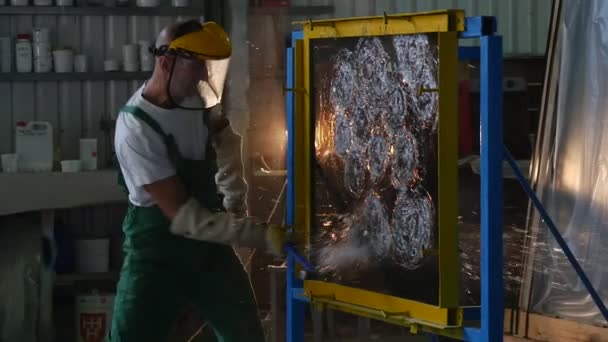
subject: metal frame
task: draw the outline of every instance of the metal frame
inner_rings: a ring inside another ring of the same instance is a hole
[[[313,41],[325,38],[374,37],[401,34],[431,33],[436,35],[439,54],[438,89],[424,89],[420,91],[436,91],[440,93],[438,107],[440,113],[437,146],[439,157],[437,184],[440,192],[437,197],[438,211],[438,246],[437,250],[439,271],[438,304],[429,304],[343,286],[328,282],[305,280],[304,285],[305,294],[315,301],[327,303],[333,301],[335,305],[358,305],[375,312],[368,315],[373,318],[389,316],[397,317],[409,325],[422,321],[431,326],[449,328],[462,325],[462,311],[459,307],[459,282],[457,242],[457,140],[457,46],[458,32],[464,30],[464,12],[460,10],[443,10],[423,13],[390,15],[360,18],[303,22],[303,45],[296,45],[296,59],[300,50],[303,55],[301,64],[296,62],[295,79],[303,78],[303,92],[296,92],[296,102],[303,100],[303,111],[296,111],[303,120],[301,125],[295,125],[295,135],[302,135],[301,146],[296,143],[295,158],[301,158],[294,180],[296,186],[302,185],[301,191],[296,190],[295,197],[296,203],[301,202],[301,208],[296,213],[296,226],[303,227],[309,232],[312,226],[312,162],[313,158],[314,120],[311,91],[312,87],[311,52]]]
[[[482,255],[481,266],[481,308],[457,308],[457,326],[447,326],[397,315],[389,315],[382,310],[341,302],[334,296],[311,297],[313,301],[341,310],[409,327],[412,332],[422,331],[474,341],[502,341],[503,330],[502,275],[502,109],[502,38],[495,34],[496,22],[493,17],[473,17],[463,20],[460,38],[480,38],[480,48],[456,48],[456,43],[452,47],[453,53],[463,57],[481,60],[481,117],[483,146],[481,151],[482,169],[482,189],[481,193],[482,209],[481,244]],[[309,204],[298,201],[295,195],[299,190],[298,173],[310,171],[310,159],[293,160],[299,158],[299,149],[311,147],[310,122],[295,113],[305,113],[309,111],[307,88],[309,82],[307,70],[299,70],[294,67],[294,62],[306,60],[308,56],[305,49],[304,56],[297,56],[308,42],[301,31],[292,34],[292,47],[287,50],[287,85],[289,93],[287,97],[288,133],[288,186],[287,219],[289,224],[309,227],[311,210]],[[354,36],[369,35],[368,27],[377,26],[373,35],[415,33],[425,29],[429,32],[438,32],[438,25],[431,26],[416,20],[420,18],[415,15],[386,15],[382,17],[346,19],[344,26],[336,26],[335,21],[308,22],[308,28],[318,37],[334,36],[338,30],[341,36]],[[306,297],[302,281],[297,276],[295,252],[290,250],[287,257],[287,342],[302,342],[305,304],[313,294],[309,290]],[[464,327],[461,320],[481,320],[481,328]],[[399,32],[387,30],[388,20],[399,20]],[[296,127],[307,127],[302,137],[296,136]],[[310,181],[300,189],[310,193]],[[439,12],[424,13],[435,19]],[[440,86],[446,86],[446,79],[440,77]],[[361,19],[366,21],[367,28],[362,30]],[[456,42],[456,32],[449,32],[447,23],[445,34],[453,33]],[[379,294],[365,293],[366,297],[375,295],[389,297]],[[304,126],[295,123],[301,119]],[[383,25],[378,23],[378,19],[385,21]],[[313,287],[319,284],[309,282]],[[452,80],[456,88],[456,78]],[[311,199],[309,194],[303,199]],[[447,304],[444,308],[453,307]],[[366,291],[348,288],[357,291]]]

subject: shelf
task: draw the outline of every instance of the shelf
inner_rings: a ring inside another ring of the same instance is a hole
[[[279,15],[302,16],[312,16],[328,14],[334,14],[334,6],[297,6],[281,7],[261,6],[259,7],[249,7],[249,13],[255,15]]]
[[[117,71],[115,72],[82,72],[60,73],[51,72],[47,73],[18,73],[14,72],[8,73],[0,73],[0,82],[5,81],[21,82],[32,81],[101,81],[124,80],[146,80],[151,76],[152,72],[127,72]]]
[[[181,16],[196,16],[204,14],[204,10],[200,8],[190,7],[170,7],[166,6],[156,7],[114,7],[92,6],[74,6],[70,7],[52,6],[2,6],[0,9],[0,15],[66,15],[89,16]]]
[[[72,173],[51,172],[37,173],[0,173],[0,215],[7,215],[32,211],[62,209],[108,203],[127,203],[127,196],[117,184],[117,170],[100,170],[95,171]]]
[[[57,286],[73,286],[77,282],[103,281],[117,281],[119,277],[119,272],[117,271],[109,272],[98,273],[84,274],[58,274],[55,276],[54,285]]]

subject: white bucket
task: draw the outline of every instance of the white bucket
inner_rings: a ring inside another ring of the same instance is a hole
[[[95,273],[108,272],[109,268],[109,239],[84,239],[76,241],[76,257],[77,271],[80,273]]]
[[[88,295],[80,295],[76,296],[76,319],[77,342],[103,342],[108,341],[107,336],[111,327],[114,299],[114,294],[92,294]]]

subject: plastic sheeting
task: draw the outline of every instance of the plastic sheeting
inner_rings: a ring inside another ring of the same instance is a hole
[[[608,77],[608,2],[601,0],[563,0],[557,26],[556,45],[552,55],[548,86],[545,96],[546,104],[543,121],[539,130],[540,141],[537,148],[533,177],[536,181],[537,193],[570,247],[605,302],[608,297]],[[604,320],[561,250],[535,211],[530,222],[532,263],[533,277],[529,304],[534,311],[589,323],[603,323]]]

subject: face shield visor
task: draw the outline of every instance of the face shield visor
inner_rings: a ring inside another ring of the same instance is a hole
[[[176,57],[173,62],[170,79],[167,85],[169,96],[177,107],[190,110],[200,110],[212,107],[220,103],[229,66],[231,51],[231,43],[226,32],[220,26],[213,22],[209,22],[201,25],[201,29],[178,37],[171,42],[167,49],[167,53]],[[188,94],[192,88],[196,88],[196,93],[191,95],[198,95],[201,99],[187,99],[183,101],[176,101],[177,98],[184,98],[184,96],[173,96],[177,94]]]

